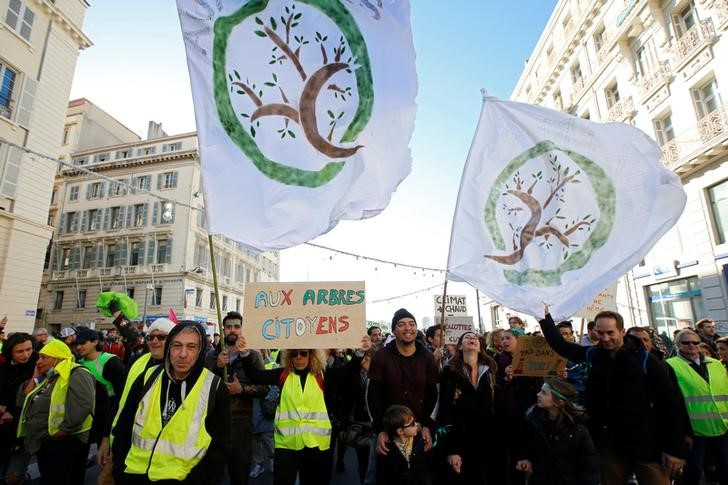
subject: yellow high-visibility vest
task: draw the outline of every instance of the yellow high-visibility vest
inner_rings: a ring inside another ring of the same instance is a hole
[[[134,382],[145,370],[151,358],[151,353],[149,352],[138,358],[130,368],[128,372],[120,400],[117,412],[112,423],[112,432],[109,438],[110,443],[113,443],[113,429],[116,425],[117,421],[126,401],[131,387]]]
[[[51,398],[48,422],[48,430],[50,437],[58,432],[65,417],[66,399],[71,373],[77,368],[84,369],[80,372],[88,372],[85,368],[69,361],[63,361],[56,366],[56,373],[57,377],[51,393]],[[27,406],[33,396],[46,387],[49,386],[53,377],[46,379],[29,392],[25,397],[17,431],[17,437],[23,437],[25,434],[24,423],[25,425]],[[80,429],[71,434],[81,434],[91,429],[93,422],[93,417],[90,413],[84,420]]]
[[[275,422],[275,447],[281,449],[300,450],[306,447],[326,450],[330,447],[331,424],[324,398],[324,394],[315,377],[309,372],[306,377],[305,389],[301,385],[300,376],[292,372],[285,378],[281,391],[280,403],[276,411]]]
[[[195,384],[185,398],[183,402],[165,426],[162,425],[161,400],[162,381],[161,372],[156,378],[154,383],[139,403],[133,424],[131,448],[125,460],[125,472],[130,474],[147,475],[151,481],[166,480],[184,480],[190,472],[204,457],[211,443],[211,437],[205,427],[209,397],[216,378],[208,369],[203,369]],[[151,374],[154,367],[147,370],[145,381]]]
[[[712,437],[721,435],[728,431],[728,374],[720,361],[706,356],[705,361],[708,371],[709,383],[704,380],[682,357],[678,356],[666,360],[675,371],[680,389],[684,397],[694,434],[698,436]]]

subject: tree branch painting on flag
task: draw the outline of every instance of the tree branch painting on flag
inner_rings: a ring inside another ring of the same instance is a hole
[[[279,249],[299,244],[330,230],[339,220],[369,218],[384,209],[397,186],[410,171],[411,160],[408,143],[413,131],[416,85],[408,0],[390,0],[376,3],[333,0],[215,0],[177,0],[186,47],[198,127],[210,230],[225,233],[252,247],[263,250]],[[233,181],[243,186],[228,188]]]
[[[686,197],[679,178],[661,165],[661,150],[648,136],[632,126],[617,123],[599,124],[537,106],[498,100],[486,95],[480,121],[463,174],[452,230],[448,269],[450,279],[466,281],[508,308],[533,315],[541,314],[544,303],[548,303],[555,318],[568,318],[584,307],[602,290],[637,264],[662,235],[674,225],[684,208]]]

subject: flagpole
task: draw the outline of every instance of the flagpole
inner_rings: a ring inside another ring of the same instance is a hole
[[[213,283],[215,298],[215,304],[218,322],[218,328],[221,336],[220,340],[221,352],[226,351],[224,328],[222,322],[222,317],[220,305],[220,298],[218,286],[217,272],[215,260],[213,238],[212,234],[208,232],[208,238],[213,279]],[[223,368],[223,374],[224,382],[228,383],[227,368],[227,364]]]
[[[481,334],[481,336],[484,332],[484,325],[482,321],[481,315],[480,300],[479,291],[476,287],[476,301],[477,305],[478,321],[478,327]]]
[[[441,310],[441,323],[444,329],[445,321],[445,308],[446,302],[447,286],[448,282],[447,277],[447,275],[444,283],[443,296]],[[444,336],[444,331],[443,334]]]

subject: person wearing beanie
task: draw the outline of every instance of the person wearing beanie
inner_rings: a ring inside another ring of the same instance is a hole
[[[101,470],[98,480],[98,484],[113,484],[113,458],[111,454],[111,444],[113,440],[111,431],[116,422],[118,415],[118,410],[124,406],[133,382],[150,368],[163,363],[165,342],[168,335],[176,325],[167,318],[157,318],[149,327],[146,340],[149,351],[129,362],[129,368],[125,378],[123,389],[117,404],[112,406],[110,415],[116,418],[108,421],[108,425],[104,430],[99,448],[95,458]]]
[[[17,436],[23,438],[26,451],[31,455],[36,454],[42,484],[66,485],[84,483],[87,445],[93,420],[95,397],[95,378],[83,367],[73,362],[73,355],[67,345],[59,340],[52,340],[41,348],[32,378],[21,386],[18,398],[23,402]]]
[[[408,310],[401,308],[394,313],[392,320],[393,341],[386,345],[372,357],[369,372],[368,406],[373,419],[373,428],[376,434],[376,440],[371,443],[370,466],[365,483],[375,483],[376,471],[376,454],[385,455],[390,451],[387,444],[391,438],[384,429],[382,421],[386,410],[393,405],[403,405],[411,409],[417,421],[422,424],[422,435],[425,451],[429,451],[433,443],[434,424],[431,417],[437,400],[437,383],[439,376],[438,366],[432,353],[428,351],[422,343],[416,341],[417,331],[416,319]]]

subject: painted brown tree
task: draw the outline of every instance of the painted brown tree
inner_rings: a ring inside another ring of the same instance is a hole
[[[507,183],[502,196],[515,198],[518,205],[503,204],[502,208],[508,216],[513,216],[527,210],[530,214],[526,223],[521,226],[508,225],[512,232],[512,253],[505,255],[485,255],[485,258],[507,265],[512,265],[522,260],[526,248],[540,238],[539,246],[550,249],[557,240],[562,246],[562,258],[566,259],[570,250],[579,246],[569,238],[577,231],[590,230],[596,219],[590,214],[566,223],[567,217],[561,214],[561,207],[557,208],[552,215],[542,222],[549,206],[555,201],[564,203],[567,185],[582,183],[578,176],[582,173],[578,169],[570,174],[570,167],[559,163],[557,155],[551,154],[547,160],[552,174],[546,181],[549,186],[548,194],[542,203],[534,194],[534,190],[543,179],[543,170],[531,174],[532,180],[529,185],[517,171],[512,178],[513,188]]]
[[[329,133],[325,136],[319,132],[316,108],[320,92],[325,89],[333,92],[334,98],[346,102],[352,95],[351,87],[347,86],[342,87],[329,81],[338,73],[343,71],[351,74],[354,67],[353,58],[346,56],[346,46],[343,35],[332,49],[327,48],[328,37],[316,31],[315,41],[319,46],[322,58],[321,66],[312,73],[307,73],[300,59],[301,50],[310,42],[303,37],[295,35],[294,31],[301,21],[302,13],[296,11],[296,5],[285,6],[285,15],[280,17],[280,23],[272,16],[267,23],[258,17],[254,18],[259,27],[254,33],[260,37],[268,38],[273,43],[269,65],[281,65],[289,61],[304,84],[297,107],[292,103],[279,82],[276,74],[272,72],[272,80],[264,82],[261,88],[243,79],[236,70],[228,74],[230,89],[238,94],[249,97],[255,106],[253,113],[240,113],[245,118],[250,118],[250,133],[254,138],[262,117],[283,117],[284,125],[278,132],[281,138],[296,138],[295,132],[290,129],[290,122],[298,125],[306,139],[316,150],[330,158],[339,159],[353,156],[363,145],[348,147],[337,146],[332,141],[334,128],[343,115],[343,111],[337,116],[333,116],[331,110],[327,110],[329,117]],[[279,102],[267,103],[263,101],[264,93],[263,87],[274,89],[281,98]]]

